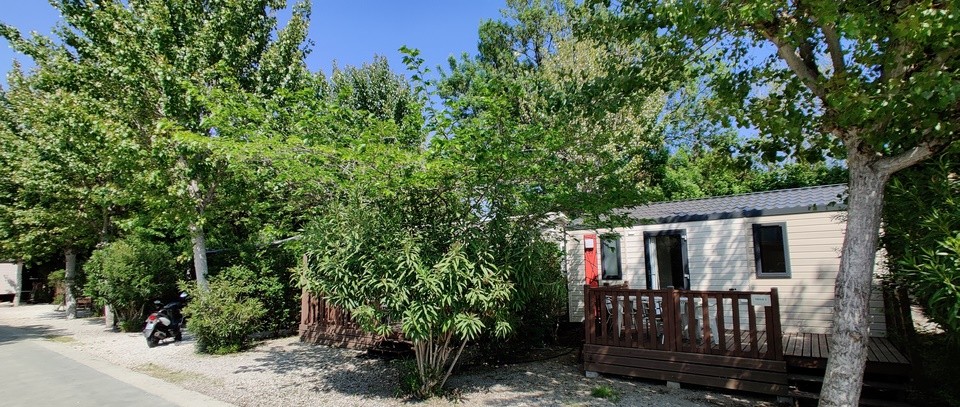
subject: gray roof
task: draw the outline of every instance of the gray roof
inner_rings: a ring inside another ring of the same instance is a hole
[[[642,222],[667,223],[748,217],[792,214],[809,212],[845,210],[846,206],[844,202],[847,188],[845,184],[828,185],[780,190],[698,199],[656,203],[620,210],[618,214],[627,215]]]

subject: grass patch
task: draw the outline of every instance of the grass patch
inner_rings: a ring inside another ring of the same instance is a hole
[[[610,386],[606,385],[600,385],[595,387],[591,391],[591,396],[597,398],[601,398],[615,403],[619,400],[620,394],[615,389]]]
[[[43,338],[51,342],[64,343],[72,343],[77,341],[71,336],[69,335],[48,335]]]
[[[135,368],[135,370],[153,377],[175,384],[180,384],[192,380],[199,380],[204,379],[204,376],[196,373],[174,370],[163,367],[152,363],[148,363]]]

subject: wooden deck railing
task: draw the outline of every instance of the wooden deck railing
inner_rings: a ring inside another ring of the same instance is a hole
[[[716,355],[783,361],[782,336],[780,321],[778,293],[775,288],[768,292],[660,290],[639,290],[619,288],[584,286],[586,344]]]

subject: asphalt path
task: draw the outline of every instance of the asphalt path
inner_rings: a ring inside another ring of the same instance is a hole
[[[0,403],[4,406],[118,406],[228,406],[228,404],[149,376],[120,367],[72,348],[68,344],[51,341],[56,335],[39,326],[21,328],[6,326],[0,320]]]

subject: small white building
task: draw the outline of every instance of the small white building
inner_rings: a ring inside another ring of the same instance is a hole
[[[584,319],[583,286],[589,283],[596,285],[628,283],[632,289],[659,289],[671,286],[676,289],[722,291],[767,291],[775,287],[779,290],[781,323],[784,332],[827,334],[832,328],[835,279],[838,273],[845,226],[844,185],[828,185],[701,199],[656,203],[621,211],[637,221],[635,226],[611,229],[594,229],[584,226],[570,225],[565,232],[566,272],[568,277],[570,322],[578,322]],[[885,336],[885,323],[881,291],[874,289],[870,309],[872,336]]]
[[[16,263],[6,262],[0,262],[0,298],[8,298],[13,301],[14,296],[18,295],[18,286],[17,282],[18,276],[18,266]]]

